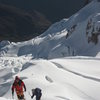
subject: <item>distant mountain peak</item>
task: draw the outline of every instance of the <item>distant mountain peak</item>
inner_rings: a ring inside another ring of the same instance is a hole
[[[54,24],[46,31],[41,35],[31,40],[25,42],[13,43],[8,44],[0,47],[0,55],[3,56],[21,56],[25,55],[27,56],[31,54],[32,57],[35,58],[43,58],[47,59],[63,57],[70,56],[92,56],[94,57],[100,54],[100,2],[92,2],[86,6],[79,11],[68,19],[64,19],[59,22],[57,22]]]

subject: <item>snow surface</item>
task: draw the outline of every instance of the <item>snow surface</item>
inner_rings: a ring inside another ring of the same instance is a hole
[[[100,94],[99,96],[100,90],[100,35],[99,31],[100,23],[100,2],[94,1],[88,5],[84,8],[82,8],[79,12],[72,16],[68,19],[64,19],[54,24],[45,32],[40,36],[28,41],[15,43],[14,42],[4,41],[0,42],[0,100],[13,100],[17,100],[16,93],[14,95],[14,99],[12,97],[11,87],[14,81],[15,76],[18,75],[25,83],[27,90],[24,94],[25,94],[25,96],[26,100],[31,100],[31,89],[38,87],[42,89],[42,96],[41,100],[100,100]],[[97,40],[99,41],[95,41],[92,35],[98,35]]]
[[[79,57],[62,58],[49,60],[37,59],[39,60],[32,59],[28,57],[1,57],[0,60],[1,64],[0,71],[0,96],[5,97],[3,98],[11,99],[11,86],[15,76],[17,75],[25,82],[27,89],[26,93],[25,91],[25,96],[26,100],[31,100],[29,93],[31,94],[31,89],[33,88],[40,87],[42,90],[43,95],[42,96],[42,100],[99,100],[100,98],[99,92],[100,90],[100,58]],[[15,94],[15,100],[16,98],[16,92]]]
[[[25,83],[27,90],[25,93],[25,96],[26,100],[31,100],[29,93],[31,94],[31,89],[33,88],[40,87],[42,90],[42,95],[43,93],[41,100],[100,100],[100,94],[99,96],[100,86],[100,59],[98,58],[82,57],[78,57],[62,58],[49,60],[37,59],[39,60],[32,59],[28,57],[1,57],[0,60],[1,63],[0,68],[0,96],[2,96],[4,98],[10,99],[12,98],[11,93],[11,86],[14,80],[14,78],[16,75],[20,76],[20,77]],[[16,92],[15,94],[15,100],[16,98]],[[2,99],[0,98],[0,100],[4,100]],[[36,98],[32,99],[35,100],[35,99]]]

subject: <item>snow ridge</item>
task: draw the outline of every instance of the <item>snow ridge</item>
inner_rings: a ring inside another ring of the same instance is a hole
[[[54,24],[45,32],[40,36],[28,41],[15,43],[5,42],[3,43],[2,41],[0,44],[0,56],[13,56],[13,57],[26,55],[27,56],[31,55],[34,58],[42,58],[49,59],[61,57],[72,56],[77,56],[75,55],[82,56],[94,56],[92,57],[99,55],[100,49],[100,10],[100,2],[94,1],[93,0],[90,4],[83,8],[77,13],[72,16],[68,19],[64,19]]]

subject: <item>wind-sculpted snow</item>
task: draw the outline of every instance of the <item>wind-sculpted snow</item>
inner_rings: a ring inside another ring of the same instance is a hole
[[[74,74],[79,76],[85,78],[95,81],[100,82],[100,78],[98,78],[90,76],[85,75],[78,72],[75,72],[69,69],[65,68],[58,63],[54,63],[56,62],[53,63],[59,68],[62,68],[64,70]]]
[[[100,60],[96,58],[93,59],[88,57],[86,59],[83,57],[62,58],[49,60],[37,59],[32,59],[29,57],[2,57],[1,59],[0,57],[0,62],[2,62],[2,66],[0,68],[0,96],[4,98],[0,98],[0,100],[5,99],[7,100],[12,99],[11,93],[11,86],[14,80],[14,77],[17,75],[23,80],[26,86],[27,90],[24,94],[25,94],[25,96],[26,100],[31,100],[31,96],[30,98],[31,93],[31,89],[38,87],[42,89],[42,96],[41,100],[99,100],[100,98],[99,92],[100,90],[100,83],[99,79],[100,75]],[[17,100],[16,93],[14,95],[15,100]],[[18,70],[19,71],[15,71],[16,68],[18,68]],[[18,67],[18,63],[19,63],[19,67]],[[7,65],[8,63],[8,67]]]
[[[50,77],[46,76],[45,75],[46,80],[50,82],[51,84],[53,81]]]

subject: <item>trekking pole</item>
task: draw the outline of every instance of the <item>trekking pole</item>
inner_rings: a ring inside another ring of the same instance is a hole
[[[27,93],[31,96],[29,97],[32,97],[30,93],[30,92]],[[32,99],[33,98],[31,98],[31,99]]]
[[[31,96],[30,92],[27,93]]]
[[[12,99],[14,100],[14,96],[12,94]]]
[[[22,100],[26,100],[25,94],[26,96],[25,92],[27,91],[23,91],[24,93],[24,99]]]

